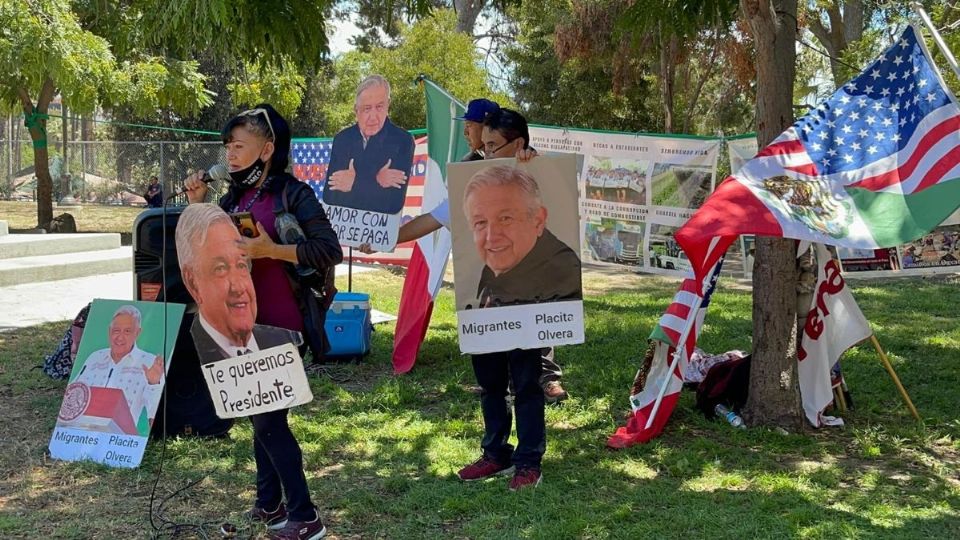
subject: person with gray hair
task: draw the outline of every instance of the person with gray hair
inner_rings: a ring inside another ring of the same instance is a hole
[[[501,165],[483,169],[474,175],[465,187],[462,207],[478,253],[484,265],[477,289],[477,303],[474,307],[483,309],[503,306],[582,299],[579,256],[547,229],[548,212],[542,201],[539,185],[531,175],[513,166]],[[552,358],[552,350],[543,348],[515,349],[471,356],[474,372],[481,390],[481,406],[484,423],[484,435],[481,442],[482,455],[477,461],[460,469],[457,476],[464,481],[475,481],[492,476],[513,473],[508,488],[513,491],[538,486],[541,480],[541,461],[546,449],[545,391],[541,386],[543,363]],[[513,386],[517,441],[516,448],[508,442],[513,428],[513,418],[506,400],[510,381]]]
[[[396,214],[402,209],[407,186],[407,179],[412,167],[415,144],[411,135],[391,122],[389,118],[390,94],[390,83],[381,75],[369,75],[358,85],[355,102],[356,123],[338,133],[334,139],[323,192],[323,202],[329,205],[340,206],[389,214]]]
[[[95,351],[88,356],[76,378],[72,382],[85,384],[91,387],[116,388],[121,390],[129,408],[132,421],[136,425],[142,415],[146,415],[151,426],[162,392],[162,384],[165,373],[163,356],[144,351],[137,347],[136,342],[142,331],[142,314],[134,305],[122,305],[115,311],[108,326],[107,333],[109,347]]]
[[[484,169],[473,176],[464,191],[463,208],[478,254],[485,264],[478,286],[478,305],[484,307],[582,299],[579,256],[547,229],[547,209],[543,205],[539,185],[531,175],[513,166],[501,165]]]

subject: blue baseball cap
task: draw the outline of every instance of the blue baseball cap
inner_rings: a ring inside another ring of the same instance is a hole
[[[465,114],[463,116],[454,118],[457,120],[467,120],[475,122],[483,122],[487,114],[499,112],[500,107],[497,103],[483,98],[471,100],[468,104]]]

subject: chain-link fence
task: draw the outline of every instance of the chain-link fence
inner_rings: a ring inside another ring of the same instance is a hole
[[[71,140],[64,146],[57,130],[48,128],[48,162],[53,183],[54,203],[71,194],[78,202],[114,205],[145,205],[144,195],[152,176],[159,178],[165,197],[182,188],[182,179],[197,169],[207,169],[217,162],[225,162],[222,143],[214,140],[174,141],[139,141]],[[13,119],[4,119],[0,128],[0,200],[36,200],[36,180],[33,143],[15,116]],[[172,199],[174,203],[186,203],[183,196]]]

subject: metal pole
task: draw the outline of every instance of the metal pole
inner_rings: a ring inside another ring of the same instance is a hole
[[[920,2],[915,1],[910,4],[913,9],[919,16],[932,35],[935,42],[938,46],[956,75],[960,78],[960,68],[956,59],[946,44],[938,31],[937,31],[928,15],[923,8]]]

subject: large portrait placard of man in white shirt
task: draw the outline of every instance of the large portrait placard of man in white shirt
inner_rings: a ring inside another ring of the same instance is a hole
[[[448,169],[458,330],[461,352],[470,354],[581,343],[584,339],[576,158],[572,155],[537,156],[524,164],[512,158],[448,164]]]
[[[50,446],[52,458],[68,460],[91,460],[118,467],[134,467],[140,464],[151,427],[156,415],[184,307],[180,304],[164,304],[115,300],[95,300],[91,307],[89,317],[65,393]]]

